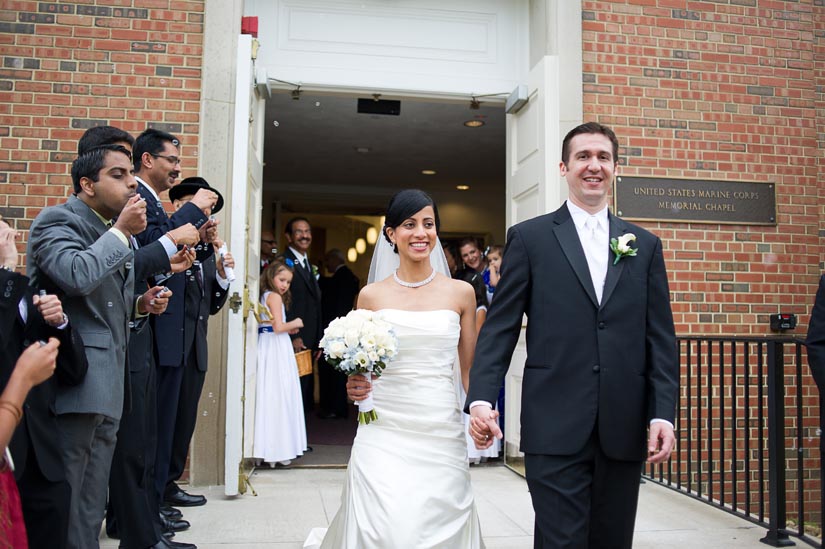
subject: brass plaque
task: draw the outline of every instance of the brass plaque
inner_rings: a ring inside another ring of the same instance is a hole
[[[619,176],[614,180],[614,213],[623,219],[643,221],[665,221],[733,224],[776,225],[776,208],[775,183],[754,182]]]

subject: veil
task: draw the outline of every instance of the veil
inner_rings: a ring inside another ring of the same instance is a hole
[[[400,264],[400,259],[398,254],[393,251],[393,246],[382,236],[380,236],[375,246],[370,266],[367,282],[369,284],[383,280],[393,274]],[[430,255],[430,263],[434,270],[448,277],[451,276],[443,248],[439,239],[437,237],[435,246]]]

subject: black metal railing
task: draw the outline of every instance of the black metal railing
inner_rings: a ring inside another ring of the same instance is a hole
[[[823,423],[823,412],[818,391],[803,360],[804,343],[800,339],[784,337],[718,337],[684,336],[678,338],[681,366],[680,398],[677,413],[677,446],[669,461],[658,466],[647,465],[644,472],[647,478],[765,527],[768,533],[761,541],[773,546],[794,545],[791,536],[820,549],[825,497],[821,456],[823,449],[820,427]]]

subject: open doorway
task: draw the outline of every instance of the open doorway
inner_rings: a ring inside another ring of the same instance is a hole
[[[420,188],[431,194],[440,208],[442,240],[449,241],[472,235],[489,244],[503,244],[505,233],[505,117],[503,103],[361,95],[275,91],[266,104],[264,159],[262,229],[273,229],[281,251],[285,250],[284,225],[291,217],[306,216],[312,226],[313,240],[308,256],[324,277],[324,254],[334,247],[354,255],[346,263],[362,283],[366,282],[373,247],[368,229],[380,229],[380,217],[391,195],[404,188]],[[316,408],[308,416],[308,441],[314,450],[295,465],[345,466],[356,427],[353,412],[348,419],[321,419]],[[363,252],[358,253],[357,240],[364,239]]]

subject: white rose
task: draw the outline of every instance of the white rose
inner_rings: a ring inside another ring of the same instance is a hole
[[[346,349],[344,342],[339,340],[331,343],[328,347],[325,347],[328,351],[330,357],[332,358],[339,359],[343,357],[343,354]]]
[[[359,341],[359,332],[354,329],[348,329],[344,335],[344,341],[349,348],[354,348],[358,345]]]

